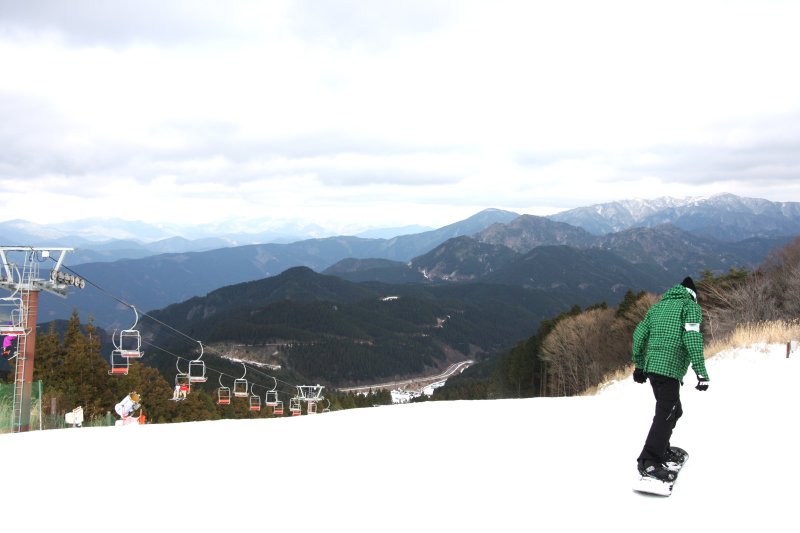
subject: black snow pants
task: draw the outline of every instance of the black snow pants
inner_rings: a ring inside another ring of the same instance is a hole
[[[646,442],[638,459],[639,464],[643,463],[647,466],[653,463],[663,463],[666,452],[670,445],[671,434],[678,420],[683,414],[680,399],[680,388],[681,384],[677,379],[652,373],[647,375],[652,387],[656,401],[655,412],[650,430],[647,436]]]

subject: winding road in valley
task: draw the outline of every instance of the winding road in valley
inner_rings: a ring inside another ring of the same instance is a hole
[[[444,372],[435,375],[419,377],[396,381],[357,387],[339,388],[338,390],[343,392],[366,393],[377,390],[391,390],[400,388],[405,389],[422,389],[430,384],[445,380],[454,375],[462,372],[474,363],[473,359],[450,365]]]

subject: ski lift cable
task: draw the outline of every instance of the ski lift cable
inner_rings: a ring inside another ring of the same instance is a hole
[[[134,306],[128,302],[112,294],[111,293],[84,276],[79,274],[74,270],[67,266],[62,264],[60,268],[68,271],[84,280],[88,284],[94,287],[108,296],[120,303],[128,307],[134,308]],[[55,258],[51,256],[50,258],[53,262],[57,262]]]
[[[146,312],[139,312],[135,306],[110,292],[92,281],[77,273],[71,268],[62,265],[62,268],[83,279],[89,284],[121,304],[131,308],[136,315],[136,321],[135,326],[138,321],[140,316],[146,317],[188,340],[200,344],[201,350],[200,358],[202,358],[203,352],[203,347],[202,342],[160,320]],[[160,347],[159,349],[176,357],[181,357],[167,351]],[[149,343],[143,342],[155,348],[157,347]],[[292,384],[286,383],[289,387],[295,387]],[[52,257],[49,259],[56,261]]]
[[[139,313],[134,305],[113,294],[86,277],[77,273],[70,267],[63,265],[60,267],[68,271],[86,281],[86,283],[94,287],[101,292],[123,305],[132,308],[137,315],[137,322],[138,324]],[[141,316],[146,317],[176,333],[181,336],[194,342],[199,342],[198,340],[177,329],[145,312],[141,312]],[[51,257],[51,261],[55,261],[55,258]]]
[[[66,265],[61,265],[62,268],[79,277],[98,290],[121,304],[131,308],[136,315],[136,324],[140,316],[146,317],[187,339],[200,344],[201,348],[201,358],[203,346],[202,342],[160,320],[145,312],[139,313],[134,305],[113,294],[91,280],[79,274]],[[179,359],[185,359],[188,361],[192,361],[146,341],[143,341],[144,344],[162,351]],[[250,369],[262,375],[293,388],[297,386],[281,380],[275,377],[252,368]],[[229,377],[233,377],[219,370],[206,366],[207,369]],[[55,258],[50,257],[50,260],[55,261]],[[290,395],[289,393],[283,392],[285,394]]]
[[[189,362],[193,361],[195,359],[190,359],[180,355],[172,353],[171,351],[147,341],[143,341],[143,343],[152,348],[163,352],[176,358],[176,364],[181,360]],[[207,365],[205,370],[219,374],[221,379],[222,376],[233,379],[238,379],[237,377]],[[296,388],[296,386],[273,377],[262,373],[263,375],[285,384],[292,388]],[[255,385],[266,388],[270,390],[276,389],[259,383],[252,383]],[[291,396],[292,393],[281,391],[276,391],[287,396]]]
[[[275,381],[294,388],[296,385],[283,381],[272,375],[262,372],[256,368],[255,368],[251,366],[250,370],[255,373],[269,378]],[[277,382],[276,384],[277,387]]]
[[[134,305],[114,295],[105,289],[101,287],[92,281],[78,274],[74,270],[65,266],[61,267],[80,277],[88,283],[116,301],[131,308],[137,316],[135,326],[138,321],[140,314]],[[202,342],[160,320],[145,312],[141,312],[141,316],[144,316],[163,326],[187,339],[199,344],[201,348],[201,358],[203,354],[203,347]],[[271,379],[273,376],[259,372],[263,375],[268,375]],[[161,350],[169,353],[168,350]],[[55,259],[51,257],[51,260],[55,261]],[[155,347],[149,343],[146,344]],[[178,357],[174,354],[169,354]],[[294,386],[293,385],[286,383],[288,385]]]
[[[96,283],[75,272],[72,268],[62,265],[62,268],[83,279],[89,284],[94,287],[102,293],[121,304],[131,308],[134,312],[136,316],[136,320],[135,326],[139,319],[140,314],[134,305],[113,294]],[[202,342],[160,320],[145,312],[142,312],[141,315],[146,317],[161,325],[184,338],[196,343],[199,343],[201,347],[201,358],[203,349]],[[165,350],[162,348],[158,348],[175,357],[180,357]],[[50,259],[55,261],[55,257]],[[146,344],[155,347],[149,343]]]

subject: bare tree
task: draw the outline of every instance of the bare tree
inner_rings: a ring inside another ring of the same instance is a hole
[[[545,339],[541,348],[540,357],[548,363],[548,380],[549,386],[548,395],[559,396],[576,394],[598,383],[605,373],[608,365],[608,351],[605,346],[614,321],[614,309],[594,309],[561,321]]]
[[[800,237],[796,237],[789,245],[770,254],[761,270],[772,282],[769,295],[771,301],[775,302],[780,319],[794,319],[800,317]]]
[[[705,315],[705,330],[712,340],[723,340],[741,324],[778,320],[791,320],[800,317],[800,237],[787,246],[771,253],[760,268],[746,276],[725,276],[715,279],[704,279],[698,289]]]

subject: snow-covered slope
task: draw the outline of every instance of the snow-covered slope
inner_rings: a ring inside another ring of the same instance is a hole
[[[707,361],[712,384],[707,392],[696,392],[691,378],[681,392],[685,412],[671,441],[692,454],[670,498],[648,497],[632,492],[636,460],[650,423],[654,404],[650,387],[627,381],[611,384],[592,397],[483,401],[435,402],[362,409],[275,420],[234,420],[134,427],[72,429],[0,435],[4,496],[3,531],[56,531],[68,526],[87,532],[218,531],[495,531],[699,531],[789,531],[795,527],[796,480],[800,471],[795,457],[800,445],[796,421],[800,398],[800,352],[787,359],[784,346],[763,346],[726,352]]]

